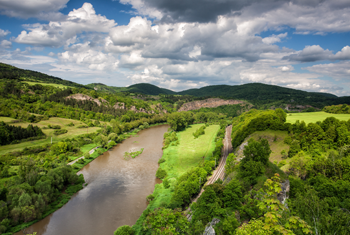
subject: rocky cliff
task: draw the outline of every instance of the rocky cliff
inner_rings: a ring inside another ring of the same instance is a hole
[[[246,102],[239,100],[225,100],[218,98],[211,98],[207,99],[198,101],[194,101],[183,104],[179,110],[177,111],[187,111],[194,110],[202,108],[213,108],[224,105],[245,104],[244,103]]]
[[[76,94],[66,97],[66,99],[71,99],[82,100],[86,100],[91,101],[96,103],[100,106],[102,104],[101,102],[105,103],[109,103],[107,101],[101,98],[99,99],[95,99],[89,96],[84,94],[78,94],[80,93]]]

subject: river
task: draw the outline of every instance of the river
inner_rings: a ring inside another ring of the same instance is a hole
[[[169,127],[168,125],[162,125],[153,127],[139,132],[136,137],[132,137],[119,144],[111,150],[106,152],[86,166],[80,171],[84,176],[87,186],[73,196],[70,201],[58,210],[45,218],[29,227],[25,232],[37,232],[37,235],[112,235],[117,228],[122,225],[133,225],[142,213],[147,207],[146,197],[153,192],[155,184],[159,183],[155,177],[158,166],[157,162],[162,157],[162,148],[163,136]],[[124,160],[124,152],[141,150],[144,147],[143,153],[134,159]],[[21,231],[15,234],[17,235],[23,234]]]

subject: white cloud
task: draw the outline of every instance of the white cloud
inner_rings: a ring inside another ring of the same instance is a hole
[[[273,44],[277,42],[280,42],[282,38],[285,38],[286,37],[288,33],[286,32],[278,35],[274,35],[274,34],[269,37],[266,37],[262,39],[263,42],[267,44]]]
[[[290,61],[309,62],[324,60],[331,59],[329,58],[333,55],[332,52],[327,49],[328,50],[325,50],[321,47],[318,45],[314,45],[310,46],[306,46],[303,50],[285,57],[283,59],[289,60]]]
[[[9,16],[14,17],[25,18],[34,17],[42,19],[55,18],[60,18],[63,16],[56,11],[66,7],[66,3],[70,0],[26,0],[25,1],[21,0],[0,0],[0,13]]]
[[[12,43],[10,41],[6,40],[2,40],[0,46],[3,48],[11,48],[12,47]]]
[[[342,48],[342,50],[336,53],[332,58],[336,60],[350,60],[350,47],[348,46],[344,46],[346,47]]]
[[[6,30],[0,29],[0,37],[4,37],[8,35],[9,33],[10,35],[10,31]]]
[[[90,3],[84,3],[82,7],[78,9],[75,9],[68,14],[66,20],[62,21],[52,21],[48,24],[38,24],[26,25],[26,29],[30,32],[24,31],[14,40],[18,43],[20,43],[38,46],[57,47],[67,44],[70,40],[74,40],[71,42],[75,42],[75,37],[79,34],[83,32],[109,32],[112,27],[117,24],[112,20],[108,20],[105,16],[97,15],[93,7]]]
[[[326,76],[332,77],[338,79],[345,79],[350,80],[350,61],[341,61],[343,62],[324,64],[319,64],[304,68],[306,70],[316,73]]]

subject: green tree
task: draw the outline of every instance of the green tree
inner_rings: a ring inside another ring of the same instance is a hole
[[[114,235],[134,235],[134,231],[129,225],[125,225],[120,227],[114,232]]]
[[[261,139],[260,141],[256,141],[252,138],[248,140],[248,145],[246,145],[243,151],[245,158],[241,159],[243,164],[251,160],[253,161],[260,162],[265,165],[267,165],[271,151],[268,141],[265,139]]]
[[[156,235],[167,234],[177,235],[182,234],[187,234],[188,229],[189,227],[189,223],[186,217],[179,208],[174,210],[165,208],[158,208],[148,214],[145,221],[143,225],[144,230]]]

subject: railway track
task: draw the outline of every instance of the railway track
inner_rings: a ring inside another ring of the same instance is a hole
[[[225,137],[223,141],[224,145],[222,153],[222,157],[217,168],[214,170],[213,174],[208,180],[205,185],[209,185],[214,183],[215,182],[219,179],[223,180],[225,175],[225,167],[226,161],[228,154],[232,152],[233,151],[231,141],[231,137],[232,125],[231,125],[227,127],[226,128],[225,133]],[[201,195],[204,191],[204,185],[203,187],[198,195],[191,203],[196,202],[197,200]],[[189,207],[186,212],[187,212],[187,219],[190,220],[192,216],[190,209]]]

